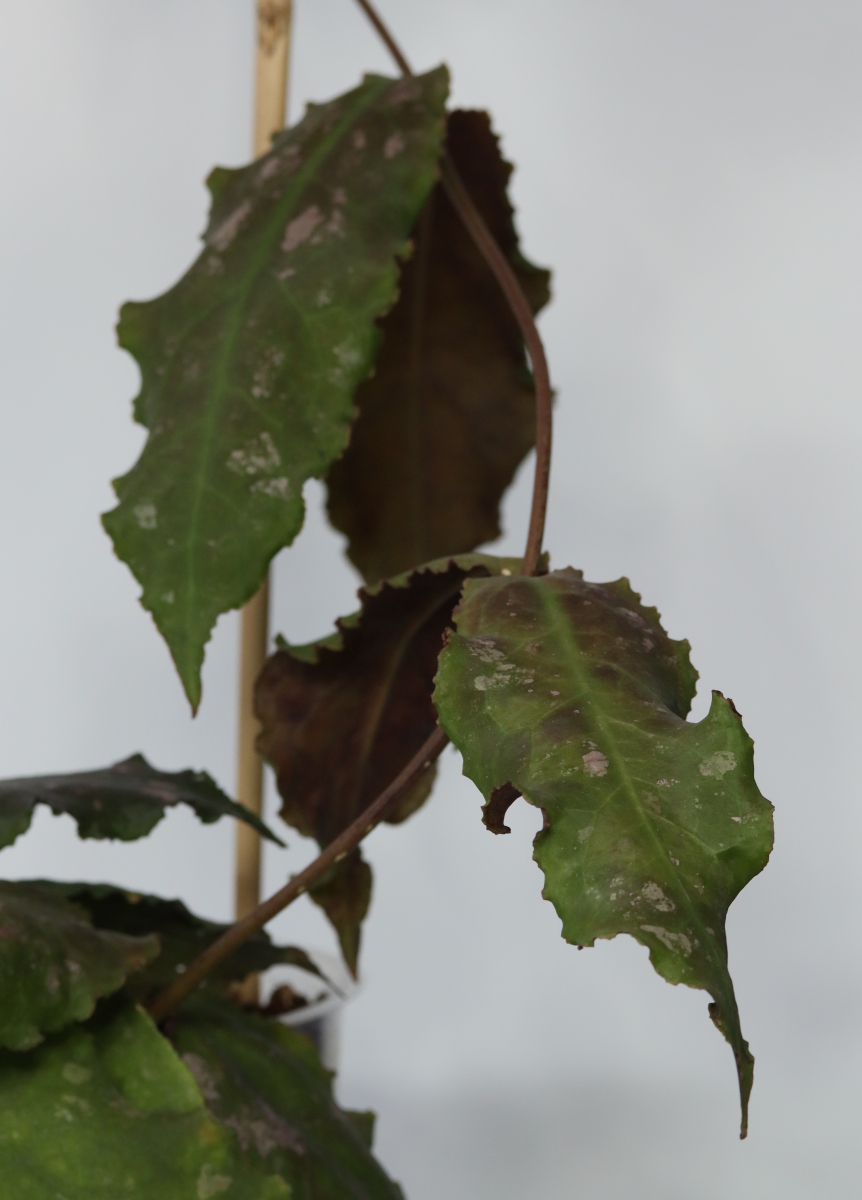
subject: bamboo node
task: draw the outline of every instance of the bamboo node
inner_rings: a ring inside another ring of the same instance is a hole
[[[258,0],[257,9],[258,46],[264,55],[271,56],[275,51],[279,41],[286,40],[289,34],[291,16],[292,0]]]

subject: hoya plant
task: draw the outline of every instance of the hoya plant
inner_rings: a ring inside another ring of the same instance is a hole
[[[363,581],[356,610],[307,646],[279,639],[254,685],[259,751],[275,772],[285,822],[320,845],[317,859],[228,927],[190,913],[180,902],[92,883],[0,882],[0,1156],[4,1193],[22,1200],[176,1200],[218,1196],[248,1200],[382,1200],[403,1194],[371,1154],[372,1114],[340,1110],[313,1044],[255,1000],[254,977],[278,963],[320,972],[304,949],[273,945],[263,927],[304,892],[325,911],[354,975],[373,881],[360,846],[380,822],[402,823],[431,797],[438,754],[451,740],[484,800],[481,817],[491,834],[505,834],[508,807],[523,800],[544,814],[533,852],[568,943],[581,948],[626,933],[648,948],[652,966],[666,981],[707,991],[710,1015],[736,1059],[744,1137],[754,1068],[728,973],[725,920],[729,904],[769,859],[773,811],[754,783],[752,743],[732,702],[717,691],[702,722],[687,721],[697,679],[686,642],[672,640],[626,579],[589,583],[575,567],[554,565],[542,545],[551,453],[552,387],[534,317],[549,298],[549,273],[521,255],[506,189],[510,171],[486,112],[449,110],[446,67],[416,77],[369,4],[360,1],[396,58],[396,77],[368,76],[354,89],[308,111],[247,166],[210,174],[211,212],[200,255],[176,286],[154,300],[122,307],[118,339],[141,367],[135,417],[149,432],[139,461],[115,483],[118,504],[102,520],[169,649],[192,710],[201,703],[201,665],[216,618],[258,595],[273,557],[295,539],[303,523],[303,484],[324,479],[330,519]],[[81,838],[144,838],[171,805],[187,804],[204,823],[230,816],[274,843],[277,835],[201,771],[162,772],[136,754],[106,769],[0,782],[0,846],[25,834],[37,803],[74,817]],[[501,496],[533,447],[536,461],[528,540],[521,559],[477,552],[498,536]]]

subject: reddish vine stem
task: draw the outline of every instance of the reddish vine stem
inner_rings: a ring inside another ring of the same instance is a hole
[[[185,973],[157,995],[148,1008],[157,1023],[169,1015],[221,961],[307,890],[323,873],[357,846],[385,816],[400,794],[437,758],[449,739],[439,726],[388,787],[317,858],[287,884],[227,930],[191,964]],[[528,301],[511,266],[475,206],[448,153],[444,152],[441,168],[441,184],[494,275],[519,325],[533,367],[536,399],[536,465],[530,522],[522,569],[523,575],[535,575],[539,568],[547,505],[552,441],[552,395],[546,356]],[[369,0],[356,0],[392,55],[403,75],[412,75],[408,62]]]
[[[514,272],[469,195],[447,152],[442,161],[441,180],[446,193],[495,276],[519,324],[533,367],[536,404],[536,463],[528,537],[521,569],[524,575],[532,576],[538,573],[541,556],[549,490],[552,436],[552,394],[548,367],[543,345],[528,302]]]
[[[539,568],[546,515],[550,475],[552,436],[552,393],[546,355],[529,303],[512,268],[472,200],[448,152],[444,152],[441,168],[441,182],[448,197],[495,277],[518,323],[533,366],[536,403],[536,464],[528,538],[522,565],[522,575],[535,575]],[[395,40],[369,0],[356,0],[383,41],[404,76],[413,75],[409,63]]]
[[[329,868],[353,850],[383,818],[397,799],[422,771],[428,769],[448,742],[446,733],[438,726],[416,754],[388,786],[316,859],[278,891],[233,925],[194,960],[185,973],[158,994],[148,1007],[154,1022],[162,1021],[188,996],[209,973],[252,935],[301,895]]]
[[[412,71],[405,57],[384,23],[377,13],[372,4],[365,0],[356,0],[386,46],[403,75],[408,76],[412,75]]]

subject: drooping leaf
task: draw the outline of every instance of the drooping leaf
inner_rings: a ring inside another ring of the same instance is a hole
[[[465,555],[428,563],[408,573],[359,591],[361,611],[337,621],[338,633],[304,647],[285,646],[269,659],[256,685],[255,704],[262,728],[258,749],[276,770],[284,820],[325,847],[374,800],[420,748],[438,723],[430,694],[439,652],[465,577],[517,572],[521,560]],[[347,964],[355,973],[361,921],[370,902],[370,871],[361,859],[347,858],[321,884],[322,891],[309,893],[323,905],[338,932]],[[433,785],[434,773],[428,769],[398,803],[389,820],[397,824],[424,803]]]
[[[337,934],[344,961],[353,975],[357,976],[362,925],[370,907],[373,879],[371,868],[358,847],[337,864],[309,889],[309,896],[324,912]],[[428,789],[433,783],[433,773],[428,770]]]
[[[399,301],[381,322],[383,340],[374,375],[360,386],[356,397],[360,412],[346,453],[329,469],[329,518],[349,539],[348,555],[367,580],[376,581],[437,557],[470,550],[499,536],[499,502],[518,465],[535,442],[534,396],[519,328],[491,272],[438,183],[430,195],[414,230],[417,251],[402,267]],[[549,274],[521,256],[506,187],[513,168],[502,158],[487,113],[457,110],[448,116],[447,147],[477,207],[514,268],[535,313],[549,300]]]
[[[393,304],[397,290],[397,256],[406,254],[408,234],[435,179],[443,132],[448,76],[443,67],[418,78],[395,80],[369,75],[360,87],[327,104],[311,106],[300,124],[275,138],[271,152],[241,170],[216,169],[208,180],[214,203],[202,254],[182,280],[164,295],[148,303],[124,305],[119,326],[120,343],[138,359],[143,379],[134,414],[150,434],[137,466],[114,483],[120,505],[103,518],[117,551],[143,586],[142,602],[165,637],[193,708],[198,705],[204,645],[219,614],[243,604],[257,590],[272,556],[295,537],[303,521],[302,485],[311,476],[322,476],[347,442],[356,387],[373,366],[379,335],[374,322]]]
[[[87,911],[59,895],[50,895],[31,883],[0,882],[0,1046],[20,1052],[41,1042],[45,1034],[90,1017],[98,999],[117,991],[132,973],[141,969],[160,952],[158,940],[152,936],[133,936],[94,928]]]
[[[710,992],[710,1015],[730,1043],[737,1062],[745,1130],[754,1063],[742,1034],[727,959],[724,916],[735,895],[766,865],[772,844],[772,806],[759,793],[753,777],[753,746],[732,703],[715,691],[709,715],[697,724],[685,722],[697,681],[686,642],[672,642],[661,627],[657,610],[643,607],[625,579],[601,586],[584,582],[580,573],[569,569],[538,578],[468,580],[455,618],[457,630],[441,656],[434,697],[443,726],[464,757],[464,770],[489,800],[507,784],[503,804],[511,802],[513,788],[544,812],[546,826],[535,839],[535,858],[545,874],[544,896],[556,906],[567,942],[584,946],[626,932],[648,947],[654,968],[666,979]]]
[[[181,1015],[179,1033],[184,1061],[141,1009],[110,1003],[89,1022],[57,1036],[27,1055],[0,1052],[0,1154],[4,1194],[19,1200],[118,1200],[119,1196],[145,1200],[307,1200],[392,1200],[400,1194],[363,1146],[348,1117],[333,1105],[328,1078],[305,1039],[292,1031],[219,1008]],[[237,1081],[232,1073],[235,1063],[241,1064],[242,1077]]]
[[[123,989],[125,995],[143,1001],[170,982],[230,926],[195,916],[181,901],[134,893],[107,884],[69,883],[39,880],[26,884],[32,891],[50,901],[68,901],[84,912],[97,930],[108,930],[138,938],[157,935],[158,955],[129,978]],[[323,979],[320,970],[306,952],[298,948],[275,946],[265,930],[254,934],[231,955],[216,966],[200,986],[202,990],[220,992],[229,984],[278,964],[291,964]]]
[[[279,845],[284,844],[257,816],[228,797],[207,773],[188,770],[172,773],[155,770],[140,753],[104,769],[60,775],[27,777],[0,781],[0,848],[12,844],[30,825],[35,804],[48,805],[57,816],[67,812],[75,820],[80,838],[133,840],[146,836],[163,817],[166,809],[182,802],[191,807],[202,822],[212,823],[225,815],[249,823],[258,833]]]

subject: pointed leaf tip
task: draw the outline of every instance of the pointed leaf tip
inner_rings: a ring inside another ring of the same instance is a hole
[[[753,776],[753,746],[733,705],[715,692],[708,716],[696,724],[686,722],[696,677],[688,658],[688,645],[669,640],[654,609],[645,608],[625,580],[598,586],[570,569],[535,578],[467,579],[452,634],[441,655],[434,696],[443,727],[464,757],[464,771],[484,793],[493,817],[497,792],[507,784],[544,812],[545,825],[534,841],[534,856],[546,876],[543,895],[556,906],[567,942],[582,946],[626,932],[648,947],[653,966],[667,981],[707,990],[713,999],[709,1014],[730,1044],[736,1060],[745,1136],[754,1062],[742,1033],[727,958],[725,915],[734,897],[766,864],[772,847],[772,806],[760,795]]]
[[[356,849],[324,875],[322,879],[310,888],[308,894],[311,900],[322,909],[336,932],[344,961],[354,979],[358,977],[358,961],[361,938],[362,923],[369,909],[372,890],[372,869],[363,858],[360,850]]]
[[[735,1043],[731,1032],[730,1036],[723,1017],[720,1003],[713,1001],[708,1006],[709,1016],[718,1029],[733,1048],[736,1063],[739,1087],[741,1115],[740,1130],[740,1140],[745,1140],[748,1132],[749,1104],[753,1084],[754,1066],[754,1058],[750,1051],[748,1042],[740,1037]]]

